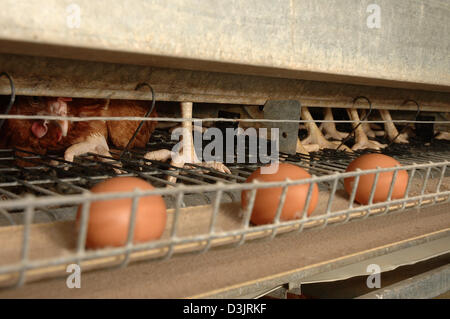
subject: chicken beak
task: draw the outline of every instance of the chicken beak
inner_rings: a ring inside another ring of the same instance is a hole
[[[60,97],[55,100],[57,101],[51,100],[49,101],[48,104],[50,112],[51,115],[62,116],[67,116],[68,111],[68,107],[66,102],[73,100],[70,98],[64,98]],[[69,124],[67,120],[55,120],[56,124],[60,127],[61,133],[61,137],[65,137],[67,136]]]
[[[56,122],[59,127],[60,127],[62,136],[65,137],[67,136],[68,130],[68,121],[66,120],[60,120],[56,121]]]

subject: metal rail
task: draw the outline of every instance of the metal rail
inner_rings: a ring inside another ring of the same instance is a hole
[[[176,68],[322,81],[449,91],[450,86],[448,52],[449,43],[447,22],[450,15],[448,3],[444,1],[434,1],[426,5],[418,0],[383,1],[376,5],[355,0],[345,2],[324,0],[279,1],[275,7],[271,0],[217,3],[200,3],[195,0],[182,0],[171,3],[161,0],[134,0],[125,8],[120,0],[100,1],[78,0],[73,3],[49,0],[45,4],[19,0],[2,0],[3,9],[0,13],[0,50],[7,53],[28,54],[119,63],[160,66]],[[379,26],[369,22],[378,16]],[[76,67],[70,74],[80,73]],[[103,15],[108,7],[108,16]],[[138,76],[144,71],[139,68]],[[423,52],[432,52],[431,56]]]
[[[390,122],[403,124],[418,123],[429,124],[431,121],[415,120],[401,120],[397,119],[387,120],[330,120],[320,119],[316,120],[298,119],[275,120],[273,119],[240,119],[220,118],[214,117],[216,118],[189,118],[188,120],[194,121],[199,123],[202,122],[231,122],[254,123],[277,123],[281,122],[292,123],[386,123]],[[66,120],[75,122],[96,121],[102,120],[107,121],[148,121],[171,122],[183,122],[187,120],[186,118],[172,117],[132,117],[122,116],[118,117],[108,116],[79,117],[71,116],[32,115],[11,115],[1,114],[0,118],[7,119],[16,119],[21,120],[30,119],[53,120]],[[431,123],[438,124],[449,124],[450,121],[446,120],[436,120]]]
[[[450,265],[446,265],[419,275],[410,278],[389,286],[358,297],[357,299],[402,299],[433,298],[450,290]]]
[[[0,54],[0,70],[8,72],[15,80],[17,95],[40,96],[68,96],[72,97],[151,100],[151,95],[147,92],[134,90],[138,83],[149,82],[156,91],[158,101],[188,101],[202,103],[238,104],[249,105],[263,105],[269,100],[298,100],[304,106],[318,107],[349,108],[356,96],[364,95],[371,100],[374,109],[408,110],[416,111],[415,104],[403,102],[412,99],[419,103],[422,111],[448,112],[450,108],[450,92],[439,92],[427,91],[420,89],[383,87],[378,84],[372,86],[331,82],[313,81],[299,79],[213,72],[161,68],[160,64],[156,67],[72,60],[4,54]],[[10,87],[6,80],[1,80],[0,85],[0,94],[10,94]],[[355,106],[363,109],[368,107],[367,103],[359,103]]]

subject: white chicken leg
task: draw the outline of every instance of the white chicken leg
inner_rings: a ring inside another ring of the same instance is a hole
[[[352,123],[354,129],[356,126],[355,135],[356,135],[355,139],[355,143],[352,148],[352,150],[366,149],[367,148],[379,150],[387,146],[386,144],[382,144],[376,141],[369,140],[366,134],[363,129],[362,125],[358,125],[360,122],[360,120],[357,109],[349,108],[347,111],[349,116],[352,121],[357,121]]]
[[[398,135],[398,131],[393,122],[390,114],[388,110],[381,110],[380,108],[380,114],[383,120],[388,122],[384,122],[385,131],[390,141],[394,141],[394,143],[409,143],[407,138],[407,134],[405,133]]]
[[[361,123],[361,127],[362,126],[364,131],[369,138],[373,138],[377,136],[382,136],[384,135],[384,131],[377,125],[373,123]],[[366,114],[366,110],[363,109],[361,112],[361,118],[365,118]],[[373,130],[373,128],[376,128],[376,130]]]
[[[75,156],[77,156],[88,153],[92,153],[108,157],[112,157],[109,151],[109,147],[105,138],[102,134],[98,133],[87,137],[84,141],[74,144],[67,148],[64,155],[64,159],[69,162],[73,162]],[[100,160],[106,163],[108,162],[115,161],[112,159],[107,159],[100,156]],[[114,171],[119,174],[123,171],[120,170],[114,167]],[[121,166],[120,163],[116,165]]]
[[[447,126],[446,126],[435,128],[435,132],[434,133],[436,134],[435,139],[442,140],[450,140],[450,132],[448,124]],[[443,119],[449,121],[450,119],[450,113],[446,113],[442,115]]]
[[[315,152],[320,150],[320,148],[318,144],[311,144],[303,145],[299,138],[297,138],[296,153],[300,153],[305,155],[309,155],[310,152]]]
[[[301,141],[304,146],[316,144],[319,145],[319,149],[325,149],[323,148],[333,149],[337,149],[341,143],[336,141],[329,141],[325,138],[315,122],[306,122],[305,124],[308,131],[308,137]],[[304,120],[313,121],[313,118],[309,111],[307,107],[302,107],[301,112],[301,118]],[[342,150],[351,151],[347,146],[343,145],[338,149]]]
[[[441,132],[434,138],[441,140],[450,140],[450,132]]]
[[[205,167],[212,168],[221,172],[231,174],[231,172],[223,163],[211,161],[212,162],[201,162],[196,155],[193,141],[192,128],[192,120],[185,120],[182,124],[183,133],[181,137],[182,141],[182,146],[178,153],[178,154],[168,150],[161,150],[147,153],[144,157],[147,159],[154,160],[164,161],[172,157],[171,165],[180,168],[190,164],[194,164]],[[192,112],[193,102],[181,102],[181,113],[183,118],[188,119],[192,119]],[[176,182],[176,176],[168,176],[167,180],[172,183]]]
[[[341,140],[347,136],[347,133],[342,132],[338,131],[337,130],[334,122],[323,122],[320,127],[320,128],[325,134],[324,138],[331,138],[337,140]],[[325,108],[324,116],[324,120],[330,121],[329,120],[333,121],[334,120],[331,108]]]

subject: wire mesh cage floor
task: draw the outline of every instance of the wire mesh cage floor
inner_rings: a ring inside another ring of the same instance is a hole
[[[81,194],[99,182],[114,176],[136,176],[148,181],[156,187],[175,186],[175,184],[167,181],[167,176],[177,176],[177,182],[187,185],[206,185],[220,182],[224,184],[243,183],[256,168],[264,164],[259,163],[227,164],[233,174],[228,174],[194,164],[184,168],[173,167],[168,163],[144,159],[145,151],[136,150],[119,160],[120,150],[111,151],[113,157],[109,158],[95,154],[88,154],[79,157],[72,163],[65,161],[61,154],[41,155],[21,149],[2,149],[0,153],[0,192],[3,200],[19,198],[27,193],[37,197],[46,196],[59,196]],[[295,155],[281,154],[281,161],[295,164],[307,170],[311,175],[320,176],[343,172],[352,160],[365,153],[380,153],[382,151],[364,150],[353,153],[327,149],[312,153],[308,156],[299,153]],[[430,163],[438,163],[450,159],[450,142],[437,140],[426,146],[422,141],[412,140],[409,145],[393,144],[381,153],[393,156],[403,165]],[[188,190],[184,195],[182,207],[212,204],[216,192],[190,193]],[[148,145],[148,150],[171,149],[176,142],[170,140],[170,133],[157,129]],[[43,220],[63,220],[73,216],[76,206],[71,209],[40,209]],[[21,223],[22,218],[10,213],[19,213],[18,209],[7,212],[1,209],[0,225]],[[233,190],[225,191],[222,202],[233,202],[240,201],[240,192]],[[175,208],[175,196],[164,196],[168,208]],[[441,174],[441,168],[430,169],[430,178],[433,180]],[[319,187],[322,191],[331,190],[331,183],[319,183]],[[424,173],[419,169],[416,177],[423,179]],[[25,163],[25,167],[17,164],[17,159]],[[444,171],[444,177],[450,176],[450,171]],[[446,190],[446,185],[441,183],[442,190]],[[337,189],[342,189],[341,180]],[[15,151],[21,151],[19,156]]]

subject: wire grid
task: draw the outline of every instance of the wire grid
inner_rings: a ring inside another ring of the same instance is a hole
[[[58,265],[62,265],[113,256],[124,256],[120,266],[128,265],[132,253],[159,249],[164,251],[164,255],[157,258],[167,259],[182,249],[183,245],[190,245],[198,252],[205,252],[225,238],[232,239],[229,243],[236,246],[242,245],[254,235],[263,233],[262,237],[273,238],[285,230],[301,232],[306,229],[338,223],[345,223],[352,219],[385,214],[391,211],[401,211],[409,207],[426,205],[450,201],[450,191],[442,184],[450,172],[447,166],[450,155],[450,143],[443,141],[434,141],[426,148],[421,141],[413,142],[408,146],[393,145],[382,152],[397,158],[410,175],[406,195],[403,199],[391,200],[393,187],[399,168],[376,169],[371,171],[345,173],[346,166],[362,153],[375,152],[370,150],[352,153],[330,150],[313,153],[308,156],[299,154],[293,155],[281,154],[280,161],[291,163],[304,168],[313,176],[309,179],[266,183],[245,183],[247,178],[261,163],[227,164],[232,173],[227,174],[193,164],[190,168],[176,168],[167,163],[145,160],[143,150],[134,150],[119,162],[120,151],[112,150],[112,159],[88,154],[79,157],[72,163],[68,163],[58,154],[40,155],[20,150],[29,156],[18,156],[14,149],[0,150],[0,192],[4,200],[0,202],[0,216],[4,216],[12,225],[15,221],[12,217],[16,213],[23,213],[23,238],[19,262],[0,266],[0,274],[18,274],[14,287],[24,285],[28,271]],[[30,228],[36,212],[42,212],[57,220],[58,214],[55,209],[63,207],[76,209],[82,204],[81,226],[78,235],[76,247],[70,255],[43,259],[29,259]],[[96,200],[118,199],[116,198],[133,198],[130,228],[127,242],[123,247],[89,250],[85,249],[89,204]],[[168,207],[174,210],[168,238],[145,243],[133,243],[132,238],[137,202],[141,196],[162,195]],[[360,175],[374,173],[377,180],[380,173],[394,171],[394,178],[390,186],[389,199],[381,203],[372,203],[375,190],[372,187],[369,205],[353,205],[355,191]],[[182,208],[190,205],[188,199],[194,196],[205,204],[211,204],[211,211],[207,233],[181,236],[177,233]],[[266,225],[256,226],[249,224],[257,188],[282,187],[283,190],[274,222]],[[124,193],[92,194],[88,191],[95,183],[118,175],[123,176],[137,176],[158,187],[152,191],[136,191]],[[216,226],[221,205],[224,201],[239,202],[241,190],[250,190],[249,206],[241,210],[241,227],[230,231],[223,231]],[[301,218],[289,221],[280,220],[281,212],[289,185],[309,184],[307,199]],[[320,190],[329,192],[326,208],[323,214],[308,217],[306,212],[310,204],[313,184],[317,184]],[[342,187],[344,177],[357,177],[347,207],[333,211],[336,194]],[[166,148],[170,150],[175,142],[171,141],[167,132],[155,130],[147,150]],[[410,196],[411,185],[415,179],[423,182],[418,194]],[[25,167],[16,164],[16,158],[35,166]],[[177,176],[177,184],[170,183],[165,178],[170,175]],[[426,190],[433,179],[435,187],[431,192]],[[113,168],[122,170],[119,175]]]
[[[255,119],[243,118],[221,118],[217,117],[193,118],[171,117],[150,117],[128,116],[86,116],[82,117],[72,116],[42,115],[3,114],[1,114],[0,119],[37,120],[66,120],[74,122],[87,121],[147,121],[170,122],[184,122],[188,120],[195,122],[205,122],[256,123],[278,123],[281,121],[277,119],[253,118]],[[386,123],[409,124],[428,124],[432,123],[437,124],[449,124],[450,120],[411,120],[397,119],[385,120],[381,119],[373,120],[338,120],[314,119],[310,120],[304,119],[286,119],[281,122],[288,123],[353,123],[368,123],[381,124]]]

